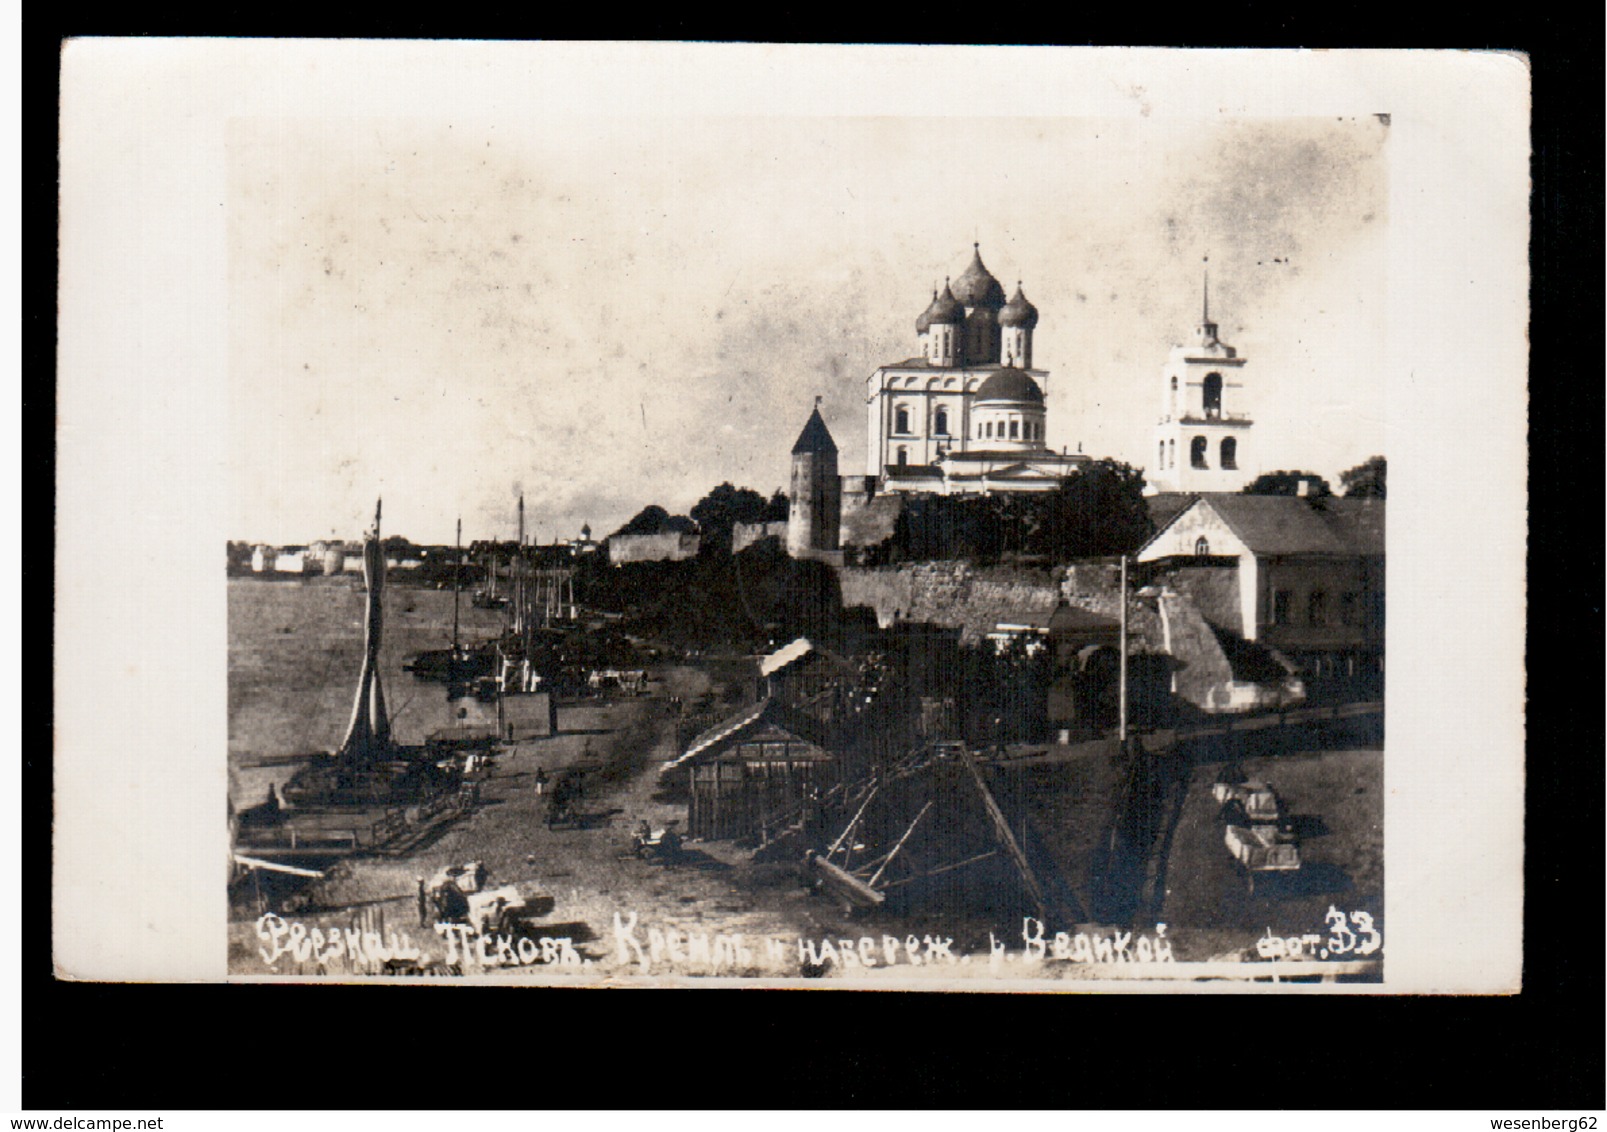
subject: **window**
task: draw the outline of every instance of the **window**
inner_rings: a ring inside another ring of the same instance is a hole
[[[1159,442],[1158,451],[1157,467],[1163,469],[1167,466],[1165,462],[1166,444],[1164,440]]]
[[[1174,469],[1176,465],[1175,446],[1175,439],[1168,440],[1168,451],[1167,466]]]
[[[1355,625],[1358,595],[1352,591],[1342,594],[1340,604],[1340,623],[1345,626]]]
[[[1213,372],[1205,377],[1203,385],[1203,401],[1206,419],[1217,419],[1221,417],[1222,383],[1221,374]]]
[[[1236,469],[1236,438],[1229,437],[1222,440],[1220,446],[1220,467],[1224,469]]]
[[[1208,469],[1207,456],[1207,439],[1202,436],[1195,436],[1191,442],[1191,466],[1198,469]]]
[[[910,432],[910,422],[909,409],[901,407],[896,410],[895,419],[895,432],[902,434],[906,434]]]
[[[1018,428],[1019,422],[1012,419],[1009,423],[1009,439],[1014,440],[1018,439]]]
[[[1170,378],[1170,391],[1175,394],[1178,389],[1178,380],[1175,375]]]
[[[899,446],[896,451],[896,462],[897,466],[902,467],[906,466],[908,462],[908,449],[904,446]]]
[[[1272,599],[1272,607],[1270,625],[1287,625],[1290,619],[1291,592],[1287,590],[1273,590]]]
[[[993,421],[989,421],[984,425],[986,438],[992,438],[993,432]]]
[[[1326,593],[1322,591],[1312,591],[1309,596],[1308,603],[1308,624],[1315,626],[1327,626],[1327,608]]]
[[[948,423],[948,415],[946,409],[938,408],[935,415],[934,434],[944,436],[949,434]]]
[[[1196,541],[1194,548],[1194,554],[1201,557],[1208,556],[1210,552],[1208,539],[1204,537],[1200,537]]]

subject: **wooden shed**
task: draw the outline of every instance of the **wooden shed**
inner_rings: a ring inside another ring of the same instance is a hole
[[[789,707],[795,708],[823,722],[829,722],[840,716],[845,709],[856,679],[856,666],[846,658],[801,637],[760,660],[758,692],[760,698],[769,697]]]
[[[820,723],[768,696],[699,735],[679,757],[666,763],[663,770],[689,773],[690,796],[688,830],[691,837],[718,840],[756,836],[769,827],[800,815],[813,787],[825,791],[835,779],[835,758],[824,747]]]

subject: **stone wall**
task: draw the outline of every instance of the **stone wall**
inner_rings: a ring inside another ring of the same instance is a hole
[[[842,547],[856,546],[861,547],[875,546],[892,537],[895,532],[898,518],[906,502],[901,494],[870,497],[863,493],[844,493],[840,539]]]
[[[928,622],[961,630],[962,643],[976,643],[1000,623],[1047,618],[1060,601],[1115,620],[1120,620],[1120,566],[1114,562],[1085,562],[1048,570],[1007,567],[978,568],[965,563],[944,561],[881,567],[843,567],[839,572],[844,607],[869,606],[884,629],[898,621]],[[1210,622],[1186,592],[1166,586],[1157,597],[1130,596],[1128,608],[1129,649],[1133,655],[1163,655],[1170,658],[1175,694],[1207,711],[1228,711],[1293,702],[1298,696],[1293,687],[1280,679],[1264,687],[1239,682]]]
[[[962,562],[946,561],[908,564],[889,567],[845,567],[840,573],[844,607],[867,606],[875,611],[878,624],[885,628],[898,621],[929,622],[962,630],[962,642],[971,643],[981,638],[1002,621],[1018,621],[1034,614],[1048,616],[1059,601],[1056,580],[1050,571],[1019,570],[1008,568],[979,569]]]
[[[1230,565],[1216,566],[1182,566],[1172,571],[1167,578],[1168,584],[1180,594],[1186,595],[1208,622],[1243,636],[1244,630],[1241,606],[1239,569],[1236,562]]]
[[[656,534],[618,535],[609,538],[606,543],[610,562],[614,564],[629,562],[664,561],[680,561],[694,557],[699,551],[700,535],[671,531],[665,531]]]
[[[785,519],[762,523],[735,523],[732,529],[732,551],[738,552],[768,537],[774,537],[785,539],[788,525]]]

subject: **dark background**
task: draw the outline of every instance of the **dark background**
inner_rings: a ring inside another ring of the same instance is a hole
[[[545,9],[539,27],[446,27],[422,20],[363,20],[329,7],[294,30],[299,35],[785,40],[909,40],[949,26],[953,42],[986,42],[1012,30],[1074,43],[1295,47],[1453,47],[1527,51],[1533,71],[1534,144],[1528,830],[1523,994],[1504,998],[981,995],[947,994],[546,990],[537,1000],[494,987],[389,994],[384,987],[145,986],[61,983],[50,976],[50,737],[46,715],[28,715],[23,738],[24,896],[23,1046],[23,1103],[30,1109],[374,1108],[376,1094],[431,1108],[429,1089],[395,1087],[483,1047],[489,1068],[542,1081],[542,1107],[581,1107],[600,1092],[563,1089],[564,1082],[609,1082],[608,1105],[625,1108],[1036,1108],[1603,1109],[1601,532],[1602,84],[1600,28],[1526,10],[1459,12],[1454,20],[1417,18],[1374,5],[1336,4],[1294,15],[1285,5],[1250,3],[1232,9],[1154,10],[1112,27],[1121,14],[1076,7],[1005,10],[925,5],[828,23],[830,9],[780,7],[742,15]],[[29,435],[53,430],[55,144],[57,53],[61,35],[283,35],[258,9],[219,7],[191,17],[129,9],[95,26],[51,26],[61,15],[36,8],[24,32],[25,132],[24,420]],[[43,477],[31,481],[27,544],[52,541]],[[449,1091],[442,1105],[501,1107],[503,1089]],[[1230,1036],[1244,1030],[1281,1035],[1269,1056]],[[48,666],[28,669],[27,703],[45,699]],[[250,1070],[246,1050],[290,1055],[278,1068]],[[720,1073],[721,1091],[686,1088],[698,1068]],[[30,641],[49,641],[42,615],[26,627]],[[23,581],[45,584],[36,566]]]

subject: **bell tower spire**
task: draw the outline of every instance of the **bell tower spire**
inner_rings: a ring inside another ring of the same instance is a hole
[[[1202,319],[1196,330],[1196,338],[1199,345],[1204,346],[1209,346],[1218,342],[1218,325],[1211,320],[1209,309],[1209,272],[1207,266],[1202,273],[1203,278],[1202,293]],[[1208,264],[1208,255],[1204,260]]]

